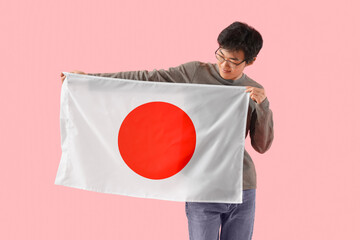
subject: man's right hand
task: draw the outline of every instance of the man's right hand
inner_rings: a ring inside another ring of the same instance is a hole
[[[70,73],[81,74],[85,74],[86,76],[87,73],[81,71],[75,70],[70,72]],[[63,82],[66,77],[61,71],[61,80],[62,84]]]

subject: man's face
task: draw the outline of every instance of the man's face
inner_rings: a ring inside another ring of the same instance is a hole
[[[252,62],[248,64],[247,65],[245,61],[238,65],[237,66],[228,62],[229,61],[236,63],[239,63],[245,59],[245,56],[243,51],[242,50],[236,51],[231,51],[221,48],[216,53],[228,61],[223,61],[222,59],[222,62],[218,60],[217,63],[219,69],[219,73],[223,79],[234,80],[241,78],[244,68],[247,66],[252,64]]]

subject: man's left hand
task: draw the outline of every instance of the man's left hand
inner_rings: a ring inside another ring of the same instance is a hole
[[[244,92],[249,92],[250,94],[250,98],[255,101],[255,102],[259,104],[264,101],[266,97],[265,90],[262,88],[253,87],[249,86],[246,86],[246,91]]]

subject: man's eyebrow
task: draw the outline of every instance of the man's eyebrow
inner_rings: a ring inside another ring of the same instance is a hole
[[[230,58],[230,59],[238,61],[240,61],[240,59],[236,58]],[[221,52],[221,48],[219,51],[223,54],[221,55],[224,55],[222,51]]]

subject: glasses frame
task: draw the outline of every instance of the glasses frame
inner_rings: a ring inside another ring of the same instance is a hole
[[[228,63],[233,64],[236,66],[232,68],[235,68],[241,64],[245,61],[247,60],[245,59],[239,63],[236,63],[226,59],[224,57],[217,53],[221,47],[219,47],[215,52],[215,56],[217,60],[221,62],[221,63],[225,61],[230,62]],[[217,58],[217,54],[222,60],[223,58],[223,61],[221,61]]]

